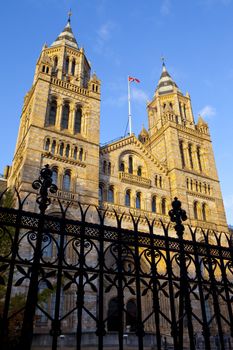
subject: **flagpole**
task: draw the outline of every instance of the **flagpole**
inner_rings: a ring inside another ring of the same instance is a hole
[[[132,132],[132,121],[131,110],[130,91],[130,84],[129,75],[128,78],[128,113],[129,129],[129,133],[131,136]]]

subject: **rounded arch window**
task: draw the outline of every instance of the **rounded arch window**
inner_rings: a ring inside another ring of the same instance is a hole
[[[75,73],[75,65],[76,63],[74,58],[72,61],[71,70],[71,74],[74,75]]]
[[[70,147],[68,144],[66,147],[65,155],[68,159],[70,151]]]
[[[132,174],[133,174],[133,160],[132,156],[129,156],[129,173]]]
[[[79,155],[79,160],[82,161],[83,159],[83,148],[80,148]]]
[[[68,74],[69,72],[69,57],[67,57],[65,63],[65,73]]]
[[[198,217],[198,202],[194,202],[194,219],[196,219],[197,221]]]
[[[48,151],[49,151],[50,145],[50,140],[48,137],[46,140],[45,146],[45,150]]]
[[[126,305],[126,329],[129,329],[130,332],[132,332],[136,331],[137,327],[137,310],[136,301],[134,300],[129,300]]]
[[[156,200],[156,196],[153,196],[151,205],[152,209],[152,212],[155,213],[156,213],[157,208],[156,207],[156,203],[157,205]]]
[[[57,104],[56,100],[52,100],[51,104],[50,105],[49,111],[48,122],[49,125],[55,125],[56,121],[57,108]]]
[[[60,146],[60,151],[59,152],[61,156],[63,156],[64,150],[64,143],[61,143]]]
[[[54,58],[54,70],[56,70],[58,65],[58,58],[56,55]]]
[[[137,209],[141,209],[141,194],[142,193],[138,192],[136,194],[136,207]]]
[[[77,146],[75,146],[73,156],[76,161],[77,158],[77,153],[78,151]]]
[[[57,167],[53,167],[52,170],[52,180],[53,184],[56,184],[57,186],[58,175],[58,171]]]
[[[62,187],[64,191],[70,191],[71,179],[71,175],[69,170],[66,170],[63,177],[63,185]]]
[[[120,329],[121,323],[119,311],[119,306],[118,299],[116,296],[109,301],[108,310],[108,312],[107,317],[108,315],[107,324],[108,331],[117,331]]]
[[[125,165],[123,161],[121,163],[120,161],[119,171],[124,172],[125,170]]]
[[[138,166],[137,173],[138,176],[142,176],[142,167],[140,166]]]
[[[129,207],[131,206],[131,191],[129,190],[127,190],[125,194],[125,205]]]
[[[108,190],[108,202],[113,203],[114,201],[114,187],[112,186],[110,186]]]
[[[166,215],[166,198],[162,198],[161,206],[162,214],[165,215]]]
[[[206,203],[203,203],[202,206],[202,215],[203,221],[207,221],[207,207]]]
[[[82,111],[81,107],[78,107],[76,110],[75,114],[75,118],[74,129],[75,133],[81,133],[82,116]]]
[[[63,107],[62,114],[62,118],[61,125],[62,129],[68,129],[69,119],[70,108],[68,103],[65,103]]]
[[[101,201],[101,203],[104,199],[104,189],[102,184],[100,185],[99,186],[99,201]]]
[[[51,148],[51,153],[54,154],[55,154],[56,146],[56,142],[57,141],[53,140]]]

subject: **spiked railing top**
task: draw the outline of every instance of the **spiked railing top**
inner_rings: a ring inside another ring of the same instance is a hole
[[[175,228],[178,237],[182,237],[184,230],[184,226],[182,223],[182,221],[186,221],[187,219],[186,211],[181,208],[181,201],[179,201],[177,197],[175,197],[173,202],[172,203],[172,208],[174,208],[169,211],[169,215],[171,219],[171,221],[176,223]]]
[[[33,189],[38,190],[39,190],[39,195],[36,201],[39,205],[39,208],[42,214],[44,212],[50,204],[51,202],[50,198],[48,198],[48,190],[52,193],[56,193],[58,189],[56,185],[52,183],[52,170],[50,169],[48,164],[43,168],[41,169],[39,178],[32,183],[32,185]]]

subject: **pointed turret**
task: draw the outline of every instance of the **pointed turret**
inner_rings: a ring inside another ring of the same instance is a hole
[[[161,75],[158,83],[157,90],[159,93],[160,94],[164,94],[173,92],[175,87],[178,91],[178,87],[171,77],[167,70],[164,62],[163,61],[162,69],[162,73]]]
[[[67,23],[65,27],[58,37],[57,38],[52,44],[51,47],[53,47],[59,45],[63,43],[67,45],[72,47],[73,48],[78,49],[78,45],[73,33],[72,30],[70,22],[70,14]]]

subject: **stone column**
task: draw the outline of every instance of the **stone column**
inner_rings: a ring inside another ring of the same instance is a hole
[[[184,140],[183,145],[184,158],[185,162],[185,167],[190,168],[192,167],[190,165],[189,154],[187,141],[186,143]]]
[[[57,100],[57,113],[56,124],[56,128],[59,130],[61,130],[61,126],[62,112],[64,103],[62,99],[61,98]]]
[[[76,107],[75,103],[70,103],[70,107],[69,120],[68,130],[73,134],[74,134],[74,130],[75,118]]]

